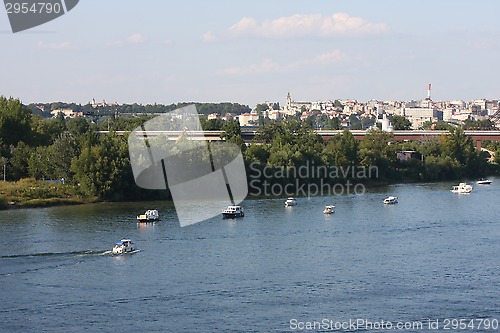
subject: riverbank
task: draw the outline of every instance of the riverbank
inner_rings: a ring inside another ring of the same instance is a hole
[[[0,181],[0,210],[20,208],[36,208],[56,206],[73,205],[104,202],[96,197],[84,196],[76,185],[72,185],[57,183],[50,183],[31,178],[27,178],[16,182],[6,182]],[[277,193],[273,193],[271,188],[270,193],[265,192],[263,187],[259,193],[252,193],[252,188],[249,184],[249,193],[247,199],[278,198],[285,198],[291,196],[298,197],[351,194],[349,191],[357,191],[357,184],[363,192],[368,189],[373,189],[395,184],[417,184],[422,182],[421,180],[409,179],[400,179],[399,181],[377,180],[367,180],[364,182],[350,182],[350,188],[344,188],[344,183],[334,184],[327,188],[332,191],[327,191],[314,183],[306,184],[305,183],[301,191],[293,189],[293,193],[281,192]],[[141,200],[132,200],[132,201],[155,200],[154,198],[144,198]],[[285,184],[276,184],[283,188]],[[493,176],[499,176],[498,171]],[[429,181],[438,183],[440,181]]]
[[[26,208],[43,207],[63,205],[70,205],[97,202],[97,198],[85,196],[79,192],[77,187],[69,185],[65,185],[58,183],[50,183],[29,178],[14,182],[0,182],[0,209],[19,208]]]

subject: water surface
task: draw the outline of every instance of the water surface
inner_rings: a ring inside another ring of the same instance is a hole
[[[248,200],[243,203],[246,215],[243,219],[224,220],[220,217],[184,228],[180,228],[172,203],[119,203],[4,211],[0,213],[0,326],[3,332],[112,332],[123,329],[140,332],[291,332],[290,319],[305,322],[327,319],[337,321],[362,318],[374,321],[423,321],[451,318],[479,319],[484,318],[500,320],[500,272],[498,255],[500,251],[500,224],[497,205],[500,195],[500,179],[495,179],[491,186],[477,186],[469,196],[450,193],[452,183],[396,185],[377,189],[362,195],[298,198],[298,206],[285,208],[283,199]],[[122,238],[132,238],[142,252],[126,256],[109,255],[114,242]],[[148,208],[160,210],[162,221],[152,224],[137,224],[134,217]],[[384,205],[381,201],[388,195],[399,196],[399,205]],[[322,213],[324,205],[336,205],[336,213],[327,217]]]

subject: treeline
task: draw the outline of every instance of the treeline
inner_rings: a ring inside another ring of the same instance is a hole
[[[474,179],[498,171],[498,166],[488,163],[489,154],[485,152],[478,152],[473,141],[465,135],[462,128],[450,128],[449,134],[426,141],[400,142],[394,140],[394,134],[376,129],[368,132],[363,140],[359,141],[347,130],[329,140],[325,141],[313,131],[309,124],[298,121],[286,121],[267,124],[260,128],[255,138],[255,142],[246,147],[244,154],[247,167],[247,173],[250,181],[258,177],[262,177],[257,184],[263,184],[265,180],[272,185],[294,182],[298,187],[303,183],[341,183],[347,180],[354,182],[370,182],[433,181],[467,179]],[[311,177],[301,177],[298,181],[296,172],[288,172],[287,170],[304,170]],[[500,163],[500,147],[496,146],[496,164]],[[374,170],[378,172],[360,173],[359,170]],[[318,171],[327,170],[320,175]]]
[[[248,145],[243,142],[238,121],[221,122],[202,119],[203,129],[218,129],[223,131],[222,138],[238,145],[242,148],[249,181],[264,175],[255,171],[270,168],[277,172],[302,167],[354,168],[359,167],[377,167],[377,173],[362,181],[433,181],[481,177],[493,171],[495,167],[487,162],[488,154],[477,152],[474,144],[459,127],[450,129],[450,134],[424,142],[395,142],[392,133],[373,130],[361,141],[356,140],[348,130],[326,141],[316,134],[310,124],[296,120],[268,123],[260,127],[254,141]],[[61,116],[49,119],[34,114],[17,99],[0,97],[0,156],[6,180],[15,181],[26,178],[45,180],[57,180],[64,179],[67,186],[72,186],[83,196],[106,200],[170,199],[169,191],[147,191],[136,186],[132,173],[126,137],[114,134],[114,130],[132,130],[150,117],[109,117],[101,123],[93,123],[90,118],[81,117],[66,119]],[[336,177],[328,176],[326,181],[337,182],[356,177],[353,173]],[[416,154],[404,162],[398,156],[399,151],[412,151]],[[267,181],[281,183],[292,180],[286,177],[276,177],[274,172]],[[496,151],[496,162],[500,163],[500,146],[491,143],[491,148]],[[319,181],[315,175],[299,180],[303,182]],[[109,134],[98,135],[98,129],[111,129]]]
[[[32,113],[32,114],[47,118],[52,117],[51,110],[61,110],[68,109],[82,113],[86,116],[110,116],[134,114],[149,114],[166,113],[185,106],[194,104],[197,108],[198,113],[202,115],[208,115],[214,113],[224,115],[229,113],[238,115],[252,111],[249,106],[236,103],[225,102],[217,103],[199,103],[189,102],[175,103],[166,105],[160,104],[148,104],[144,105],[135,103],[131,104],[102,105],[94,107],[92,104],[86,104],[84,105],[73,103],[54,102],[56,103],[33,103],[26,106]]]
[[[76,191],[83,196],[107,200],[170,199],[170,193],[166,191],[152,191],[142,189],[135,185],[130,162],[126,136],[115,135],[114,131],[131,131],[152,117],[116,117],[112,115],[96,123],[89,117],[64,118],[61,114],[55,118],[44,118],[33,113],[29,107],[25,106],[17,99],[0,97],[0,155],[3,168],[5,164],[5,178],[9,181],[15,181],[25,178],[33,178],[39,180],[63,180],[67,186],[74,186]],[[223,138],[239,145],[243,145],[239,125],[236,121],[222,123],[219,129],[224,131]],[[98,135],[98,130],[110,130],[109,134]],[[202,118],[202,123],[207,124],[206,118]]]
[[[0,154],[6,180],[15,181],[25,178],[33,178],[39,180],[64,180],[66,185],[75,187],[76,193],[85,197],[91,197],[100,200],[113,200],[169,198],[169,192],[151,191],[143,190],[135,185],[130,164],[126,137],[114,134],[98,135],[99,126],[82,117],[67,119],[61,116],[52,119],[48,119],[35,115],[17,99],[0,97]],[[109,120],[112,129],[118,127],[132,130],[142,122],[142,118],[120,118]]]

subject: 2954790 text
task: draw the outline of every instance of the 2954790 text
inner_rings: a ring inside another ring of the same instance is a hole
[[[429,321],[428,328],[434,330],[497,330],[499,327],[499,320],[495,318],[492,319],[488,318],[477,318],[473,319],[459,318],[447,318],[440,320],[438,319]]]

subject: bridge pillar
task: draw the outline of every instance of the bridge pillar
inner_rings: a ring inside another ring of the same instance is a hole
[[[476,147],[478,152],[481,152],[482,145],[482,141],[480,140],[476,140]]]

